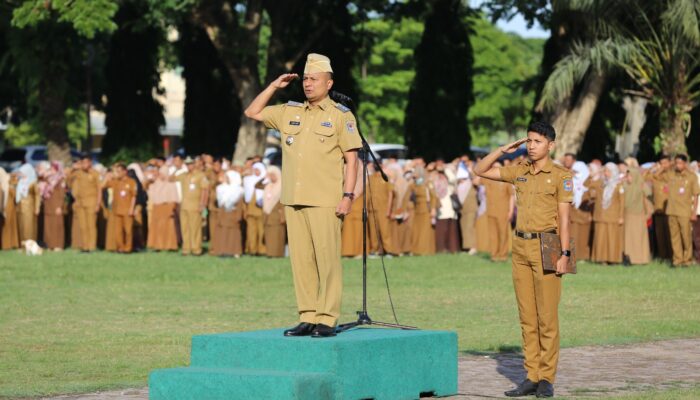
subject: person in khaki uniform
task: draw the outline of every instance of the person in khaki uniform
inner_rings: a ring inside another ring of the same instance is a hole
[[[210,254],[216,255],[216,245],[217,241],[216,236],[218,223],[219,209],[217,205],[216,189],[223,179],[224,179],[222,167],[220,158],[213,159],[211,156],[205,156],[205,166],[206,164],[205,174],[210,184],[209,189],[210,187],[208,198],[208,217],[207,226],[208,230],[209,250]],[[211,162],[207,162],[208,158],[211,158]]]
[[[619,167],[615,164],[610,162],[605,164],[602,172],[603,178],[590,182],[589,190],[595,201],[593,215],[594,229],[591,253],[591,260],[599,263],[618,264],[623,261],[624,241],[624,229],[625,189],[620,177]]]
[[[370,197],[368,208],[369,213],[368,217],[369,221],[368,233],[370,240],[370,252],[380,254],[398,254],[398,252],[394,247],[394,242],[391,234],[390,225],[390,220],[394,194],[394,185],[383,180],[379,171],[375,171],[369,178],[368,193]]]
[[[182,255],[202,255],[202,214],[208,202],[209,187],[209,183],[204,173],[199,169],[197,169],[194,160],[190,157],[186,157],[185,163],[189,172],[180,175],[175,178],[180,185],[182,193],[182,200],[180,206],[180,222],[182,237]]]
[[[41,208],[41,194],[38,186],[37,175],[32,165],[28,164],[24,164],[18,169],[19,179],[15,198],[16,202],[17,217],[19,232],[19,239],[20,243],[30,240],[36,241],[38,238],[38,218]]]
[[[127,175],[127,167],[123,164],[119,163],[114,166],[114,178],[105,182],[105,187],[111,189],[113,194],[112,207],[113,228],[116,242],[116,251],[122,253],[128,253],[132,252],[134,216],[136,199],[137,187],[136,181]]]
[[[670,169],[670,158],[664,154],[659,158],[658,164],[644,174],[645,179],[652,182],[652,195],[654,212],[653,215],[654,235],[656,247],[656,257],[663,259],[671,259],[672,252],[671,245],[668,222],[668,217],[666,213],[666,207],[669,196],[669,189],[667,183],[660,176]]]
[[[281,132],[283,159],[281,201],[285,208],[290,253],[300,324],[284,333],[288,336],[300,336],[325,337],[334,336],[340,310],[342,291],[341,240],[341,221],[351,208],[357,173],[357,151],[361,146],[354,115],[348,108],[331,100],[328,94],[333,84],[332,70],[329,58],[316,54],[309,54],[304,70],[303,87],[307,101],[303,103],[294,102],[270,107],[265,107],[276,91],[289,85],[298,75],[285,73],[271,83],[246,109],[245,115]]]
[[[545,122],[533,122],[528,128],[527,138],[501,147],[481,160],[475,168],[475,173],[485,178],[515,184],[518,214],[512,252],[512,273],[519,313],[523,340],[524,364],[528,377],[516,388],[505,393],[508,397],[517,397],[535,394],[539,397],[552,397],[559,354],[559,339],[558,308],[561,292],[561,275],[565,272],[568,259],[571,255],[569,248],[569,219],[570,205],[573,199],[573,188],[572,175],[568,170],[553,163],[549,155],[554,148],[556,135],[553,127]],[[540,232],[559,232],[562,248],[562,254],[557,263],[557,273],[543,272],[539,236]],[[505,153],[513,153],[522,143],[527,143],[529,161],[516,165],[499,168],[492,167],[497,159]]]
[[[674,157],[675,169],[664,172],[660,179],[668,185],[668,200],[666,210],[672,247],[672,260],[673,266],[680,266],[687,267],[692,263],[693,249],[691,230],[691,223],[697,220],[696,208],[697,197],[700,192],[697,178],[694,173],[687,169],[687,156],[680,154]]]
[[[505,261],[507,257],[509,248],[508,244],[511,231],[510,223],[513,217],[515,207],[513,186],[507,183],[490,180],[485,180],[484,184],[486,187],[486,212],[489,229],[489,240],[491,247],[491,260],[496,262]],[[493,167],[500,168],[501,164],[497,162]]]
[[[266,253],[264,242],[264,214],[263,210],[264,182],[267,172],[263,163],[257,162],[252,165],[252,173],[243,179],[245,210],[246,231],[245,246],[245,252],[250,255],[262,255]]]
[[[97,232],[97,213],[100,209],[101,201],[101,185],[99,173],[93,169],[90,157],[86,155],[82,157],[80,163],[81,169],[76,171],[72,179],[71,190],[75,201],[73,209],[77,216],[78,225],[81,250],[85,252],[96,250]]]

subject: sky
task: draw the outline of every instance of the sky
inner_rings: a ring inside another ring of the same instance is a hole
[[[549,38],[549,32],[543,29],[539,24],[535,23],[532,28],[528,29],[526,21],[518,14],[509,21],[499,20],[496,25],[502,30],[506,32],[513,32],[525,38]],[[470,6],[475,8],[480,6],[486,0],[469,0]]]

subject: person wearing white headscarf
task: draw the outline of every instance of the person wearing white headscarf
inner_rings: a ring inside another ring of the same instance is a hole
[[[246,241],[245,250],[246,254],[255,255],[260,255],[265,254],[263,210],[262,209],[264,194],[264,181],[267,173],[264,163],[257,162],[253,164],[251,174],[243,179],[245,209],[246,231]]]
[[[284,257],[285,253],[286,231],[286,225],[284,213],[284,206],[280,203],[282,180],[280,169],[275,166],[270,166],[267,170],[267,183],[264,189],[263,209],[264,215],[264,234],[266,251],[267,257]]]
[[[613,163],[606,163],[603,169],[603,178],[593,183],[590,188],[596,192],[596,203],[593,214],[594,228],[594,235],[591,259],[595,262],[614,264],[622,263],[624,241],[623,232],[625,197],[625,191],[620,179],[618,166]]]
[[[462,161],[459,165],[456,176],[458,182],[457,189],[458,198],[461,205],[460,218],[460,226],[462,242],[461,246],[463,251],[469,251],[470,254],[474,254],[477,252],[476,247],[476,231],[475,226],[477,210],[478,210],[477,191],[474,185],[471,174],[465,164]]]
[[[2,227],[1,223],[6,204],[8,197],[9,186],[10,176],[1,166],[0,169],[0,228]]]
[[[433,187],[432,182],[427,179],[427,173],[423,167],[417,167],[414,172],[414,181],[408,189],[414,209],[413,217],[413,222],[411,227],[412,249],[411,253],[414,255],[430,255],[435,254],[435,244],[436,246],[434,225],[437,212],[438,203],[438,199]]]
[[[41,194],[38,188],[36,172],[31,164],[25,163],[17,171],[19,178],[15,200],[17,207],[17,218],[19,230],[19,237],[20,243],[28,240],[32,240],[36,241],[38,237],[38,217],[41,207]]]
[[[570,210],[571,236],[574,240],[576,247],[576,256],[577,260],[588,260],[590,256],[591,228],[592,218],[592,205],[588,188],[585,183],[589,179],[590,173],[589,167],[583,161],[577,161],[573,163],[571,170],[573,181],[573,205]]]
[[[232,256],[238,258],[242,254],[243,248],[241,222],[243,219],[244,203],[243,201],[244,193],[242,185],[241,175],[236,171],[230,170],[225,173],[224,182],[217,186],[216,191],[217,204],[219,208],[218,217],[216,221],[214,240],[215,255],[226,257]]]

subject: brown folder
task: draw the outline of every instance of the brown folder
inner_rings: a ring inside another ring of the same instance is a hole
[[[540,233],[540,244],[542,257],[543,271],[552,271],[556,272],[556,266],[557,262],[561,256],[561,244],[559,235],[555,233]],[[567,265],[566,273],[577,274],[576,263],[576,256],[574,239],[571,237],[569,249],[571,252],[571,256]]]

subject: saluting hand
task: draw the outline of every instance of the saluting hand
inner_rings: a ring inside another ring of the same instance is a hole
[[[523,138],[516,141],[506,145],[500,147],[500,151],[503,153],[513,153],[524,143],[528,140],[527,138]]]
[[[277,89],[281,89],[286,87],[294,80],[300,77],[298,76],[300,75],[291,73],[292,74],[283,74],[280,76],[270,84],[273,87]]]

